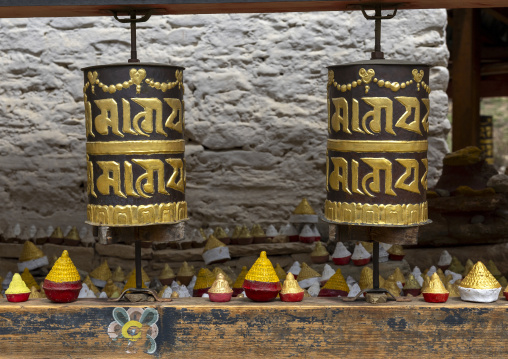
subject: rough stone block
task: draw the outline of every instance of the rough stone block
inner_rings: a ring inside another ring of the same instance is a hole
[[[14,258],[18,259],[22,251],[23,244],[5,243],[0,243],[0,258]]]
[[[99,255],[109,257],[115,257],[125,259],[135,259],[135,249],[134,245],[113,244],[105,245],[97,243],[95,246],[95,250]],[[150,248],[141,248],[141,259],[152,259],[154,251]]]

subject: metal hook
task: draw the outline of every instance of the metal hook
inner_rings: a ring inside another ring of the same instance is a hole
[[[131,58],[127,61],[130,63],[141,62],[137,58],[137,51],[136,24],[140,22],[146,22],[151,16],[154,11],[155,10],[150,9],[146,10],[130,10],[123,13],[127,13],[131,16],[126,19],[121,19],[118,17],[119,11],[112,10],[113,15],[115,19],[121,23],[130,23],[131,37]],[[144,15],[141,18],[135,18],[138,14]]]
[[[384,59],[384,54],[381,50],[381,20],[388,19],[392,19],[396,14],[398,5],[390,5],[390,7],[395,7],[393,13],[383,16],[381,10],[382,12],[383,5],[379,4],[375,4],[373,7],[375,11],[375,15],[369,15],[366,13],[366,9],[368,6],[371,10],[373,6],[361,5],[360,8],[364,17],[368,20],[375,20],[375,47],[374,52],[371,53],[371,59]]]

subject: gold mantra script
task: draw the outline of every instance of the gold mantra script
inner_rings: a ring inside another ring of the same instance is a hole
[[[403,166],[405,170],[403,174],[393,183],[392,166],[392,162],[385,158],[372,158],[368,157],[360,158],[361,163],[353,159],[350,165],[344,157],[327,157],[326,169],[327,177],[327,191],[330,188],[335,191],[341,190],[349,195],[353,194],[364,195],[371,197],[375,197],[374,193],[382,193],[393,196],[397,195],[392,186],[399,189],[415,193],[420,194],[419,185],[419,180],[425,191],[427,187],[428,159],[420,159],[426,169],[424,174],[420,178],[419,173],[419,162],[415,159],[394,159],[398,164]],[[372,172],[366,174],[363,178],[359,179],[359,165],[368,165]],[[384,172],[384,188],[381,188],[381,172]],[[329,172],[331,164],[333,167],[333,172]],[[351,183],[348,182],[351,176]]]
[[[430,102],[428,98],[420,99],[426,109],[426,113],[420,121],[421,110],[420,105],[420,101],[415,97],[398,96],[394,98],[405,108],[405,112],[394,124],[393,115],[393,101],[387,97],[362,97],[361,100],[373,108],[369,111],[360,119],[359,113],[359,101],[353,98],[351,106],[344,97],[336,98],[332,98],[331,102],[335,108],[335,112],[332,115],[330,100],[328,100],[328,112],[329,116],[328,129],[330,133],[333,131],[338,132],[341,130],[348,134],[352,134],[352,131],[371,135],[381,132],[381,124],[382,112],[385,116],[385,126],[384,130],[392,135],[396,135],[393,128],[395,126],[422,135],[420,123],[426,133],[429,129],[429,124],[428,120],[430,108]],[[348,126],[351,122],[351,128]]]
[[[176,203],[163,203],[137,206],[131,205],[122,206],[118,205],[114,206],[110,205],[97,205],[89,204],[87,207],[87,214],[88,222],[93,225],[109,225],[122,226],[158,224],[171,223],[176,223],[188,218],[187,211],[187,203],[184,201]]]
[[[108,135],[110,131],[115,135],[123,138],[125,134],[140,135],[149,137],[154,131],[167,137],[166,128],[183,134],[184,114],[184,101],[174,98],[164,98],[164,103],[157,98],[131,98],[130,100],[143,108],[131,119],[131,103],[123,97],[121,105],[123,110],[122,124],[120,124],[118,107],[120,106],[115,99],[107,99],[93,100],[100,111],[99,115],[92,119],[92,104],[84,94],[86,127],[86,135],[95,137],[95,132],[101,135]],[[171,113],[165,121],[163,121],[162,110],[165,103],[171,108]]]
[[[428,221],[428,206],[426,202],[415,204],[388,204],[384,205],[356,203],[334,202],[326,200],[325,205],[325,218],[333,222],[354,224],[371,225],[384,225],[403,226],[420,224]]]
[[[184,193],[186,182],[185,165],[184,160],[176,158],[169,158],[165,160],[174,170],[167,182],[165,178],[164,162],[158,159],[131,159],[132,163],[128,161],[123,161],[123,168],[124,182],[122,187],[121,178],[122,167],[120,163],[115,161],[98,161],[96,162],[102,171],[94,183],[93,163],[89,161],[87,156],[87,193],[97,198],[97,192],[103,195],[108,195],[112,194],[122,198],[133,197],[151,198],[155,192],[166,195],[170,195],[166,189],[167,187],[178,191]],[[133,173],[133,165],[141,167],[145,172],[134,180]],[[157,176],[157,189],[154,183],[155,176]]]

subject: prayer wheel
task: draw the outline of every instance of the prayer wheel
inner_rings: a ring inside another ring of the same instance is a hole
[[[426,194],[428,166],[427,155],[430,105],[429,100],[429,66],[420,64],[387,60],[372,60],[329,67],[327,89],[328,117],[328,132],[326,172],[327,199],[325,203],[325,218],[332,223],[354,225],[404,227],[421,225],[428,222]]]
[[[480,116],[480,130],[479,143],[480,143],[479,147],[484,151],[485,157],[485,161],[489,164],[493,164],[494,162],[493,134],[493,116]]]
[[[183,81],[183,68],[160,64],[136,63],[84,67],[84,95],[86,126],[87,188],[88,199],[87,212],[87,223],[97,226],[139,226],[177,223],[187,218],[187,205],[185,201],[184,122]]]

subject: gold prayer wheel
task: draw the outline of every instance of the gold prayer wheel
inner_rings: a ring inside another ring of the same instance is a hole
[[[138,63],[125,63],[84,68],[84,97],[86,124],[87,190],[88,197],[87,223],[97,226],[138,226],[177,223],[187,218],[187,205],[185,201],[184,119],[183,82],[183,68],[160,64]]]
[[[493,131],[493,116],[480,116],[480,121],[479,126],[480,124],[479,143],[480,143],[479,147],[484,151],[485,155],[485,161],[489,164],[494,164],[494,154]]]
[[[425,65],[398,61],[382,60],[372,60],[329,67],[327,89],[328,117],[328,132],[326,172],[327,199],[325,203],[325,219],[336,224],[401,227],[422,225],[428,222],[427,203],[426,199],[428,164],[427,157],[430,103],[429,98],[429,67]]]

